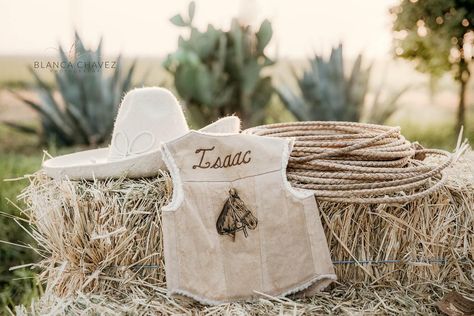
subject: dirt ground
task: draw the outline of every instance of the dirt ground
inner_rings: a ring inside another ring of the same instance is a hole
[[[5,89],[0,89],[0,122],[12,122],[31,121],[37,118],[37,113],[24,103],[12,94],[9,90]],[[30,98],[33,100],[37,100],[36,92],[29,90],[21,90],[17,92],[25,97]]]

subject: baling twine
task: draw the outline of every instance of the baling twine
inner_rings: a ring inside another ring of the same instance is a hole
[[[328,122],[310,121],[306,122],[283,123],[259,126],[245,130],[244,133],[273,137],[294,138],[295,142],[287,167],[287,178],[294,187],[312,190],[317,198],[322,201],[368,204],[375,203],[406,203],[421,198],[438,190],[447,181],[442,171],[452,163],[454,156],[445,150],[425,149],[417,143],[410,143],[401,135],[399,127],[391,127],[379,125],[348,122]],[[442,162],[428,163],[424,160],[427,155],[443,156]]]

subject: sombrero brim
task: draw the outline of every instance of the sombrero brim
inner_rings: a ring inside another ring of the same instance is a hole
[[[108,148],[99,148],[101,149],[88,150],[56,157],[43,162],[42,168],[48,176],[54,178],[67,177],[72,180],[78,179],[93,180],[91,179],[118,178],[124,176],[130,178],[150,177],[158,174],[159,170],[165,168],[162,158],[161,150],[157,149],[140,155],[127,157],[116,161],[111,161],[107,159],[109,151]]]
[[[43,162],[42,167],[47,176],[54,178],[61,178],[66,177],[72,180],[83,179],[87,180],[125,177],[132,178],[150,177],[155,176],[159,173],[160,169],[166,170],[161,151],[159,148],[139,155],[130,156],[119,160],[108,160],[109,148],[99,148],[101,149],[88,150],[56,157]],[[235,133],[240,131],[240,119],[235,116],[230,116],[221,119],[201,129],[202,132],[217,133]]]

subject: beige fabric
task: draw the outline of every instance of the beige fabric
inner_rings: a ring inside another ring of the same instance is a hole
[[[217,135],[192,131],[186,135],[163,146],[164,160],[172,174],[174,185],[173,200],[163,211],[164,250],[166,265],[167,286],[171,295],[178,294],[189,296],[203,303],[210,304],[240,300],[251,300],[259,296],[258,292],[277,296],[290,294],[308,288],[317,289],[327,285],[335,276],[314,196],[306,191],[292,189],[286,180],[285,171],[290,148],[288,141],[282,139],[238,134]],[[246,228],[247,238],[242,230],[235,233],[235,240],[229,235],[221,235],[217,233],[216,222],[228,198],[230,189],[234,189],[244,204],[259,221],[254,229]]]
[[[241,129],[241,123],[240,119],[236,116],[231,116],[223,117],[199,130],[199,131],[209,133],[239,133]]]
[[[177,100],[173,94],[166,89],[160,88],[140,88],[128,92],[121,103],[114,126],[108,157],[109,161],[120,160],[132,156],[158,150],[161,142],[166,142],[188,133],[188,127],[181,108]]]

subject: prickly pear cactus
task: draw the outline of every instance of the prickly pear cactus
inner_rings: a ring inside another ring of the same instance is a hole
[[[263,21],[258,31],[254,32],[251,27],[242,25],[236,19],[232,20],[231,28],[227,31],[221,30],[209,25],[205,31],[201,31],[192,25],[195,11],[195,5],[192,1],[188,8],[188,17],[177,15],[170,20],[174,25],[189,29],[189,36],[179,38],[177,51],[167,56],[163,64],[165,68],[173,75],[176,89],[180,97],[185,101],[187,108],[195,125],[202,126],[222,116],[233,114],[239,115],[246,126],[256,125],[263,122],[265,115],[265,110],[273,92],[271,77],[262,74],[263,70],[274,63],[264,52],[272,37],[272,30],[271,23],[267,20]]]

